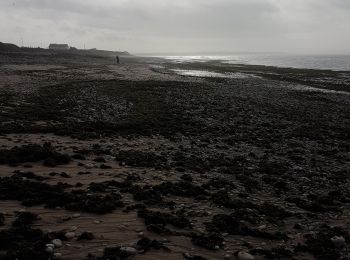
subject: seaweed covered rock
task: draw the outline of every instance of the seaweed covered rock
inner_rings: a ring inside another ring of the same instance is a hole
[[[46,245],[50,240],[48,236],[38,229],[32,229],[31,224],[37,220],[37,215],[29,212],[20,212],[17,216],[11,228],[0,231],[0,251],[5,252],[4,258],[0,257],[2,259],[31,259],[46,260],[50,258],[50,253],[46,251]]]
[[[3,226],[5,223],[5,218],[4,214],[0,212],[0,226]]]
[[[157,191],[164,195],[168,195],[169,194],[177,196],[188,197],[195,197],[205,195],[207,195],[207,191],[203,188],[201,186],[195,185],[189,182],[185,181],[181,181],[176,183],[169,182],[165,182],[159,185],[153,186],[153,190]]]
[[[43,161],[44,166],[54,166],[59,165],[66,164],[70,162],[70,158],[68,155],[57,152],[54,148],[50,143],[45,143],[44,145],[32,144],[19,147],[14,147],[10,149],[4,149],[0,150],[0,164],[5,164],[14,165],[22,163]]]
[[[322,225],[317,233],[309,234],[305,235],[305,244],[297,246],[297,251],[304,251],[312,253],[315,257],[315,258],[319,260],[334,259],[334,260],[339,259],[344,256],[344,252],[342,251],[342,247],[346,247],[346,246],[350,241],[350,236],[347,231],[340,227],[331,227],[327,225]],[[334,241],[335,237],[341,238],[344,242],[340,244]]]
[[[144,252],[148,251],[152,249],[158,250],[163,248],[164,249],[168,249],[163,245],[165,244],[157,240],[152,240],[146,237],[144,237],[139,240],[138,240],[137,244],[137,248],[138,250],[142,250]]]
[[[214,233],[210,233],[212,234],[202,235],[194,235],[191,240],[193,243],[194,244],[197,246],[203,247],[210,250],[216,250],[222,247],[223,247],[223,243],[224,241],[223,237],[218,234]]]
[[[103,214],[110,212],[115,209],[123,206],[120,195],[115,193],[106,195],[94,194],[90,194],[85,191],[78,191],[66,192],[65,190],[66,186],[62,184],[52,185],[40,182],[34,182],[13,176],[9,177],[0,178],[0,200],[16,200],[21,201],[24,206],[31,206],[43,204],[50,208],[63,207],[70,210],[92,212],[92,213]]]
[[[136,150],[124,150],[126,151],[121,151],[117,153],[115,157],[116,161],[124,163],[127,165],[137,167],[161,167],[166,165],[167,164],[167,160],[164,156],[158,155],[153,152],[149,152]]]
[[[144,218],[145,222],[146,225],[157,224],[166,225],[170,224],[178,228],[190,228],[191,226],[189,219],[188,219],[182,215],[176,215],[168,213],[164,213],[156,211],[152,211],[145,209],[138,211],[138,216],[142,218]]]
[[[26,226],[33,224],[37,219],[38,221],[38,217],[36,214],[29,212],[21,212],[17,214],[16,218],[13,223],[12,225],[15,227]]]
[[[137,253],[136,249],[129,247],[124,247],[118,246],[120,247],[114,247],[106,248],[104,249],[102,257],[96,258],[99,260],[116,260],[125,259],[133,255],[137,254]]]
[[[288,240],[288,236],[280,231],[274,232],[269,232],[254,228],[249,226],[236,216],[233,214],[231,215],[219,214],[212,217],[212,221],[206,224],[206,228],[209,232],[222,233],[227,233],[233,235],[251,236],[269,239],[280,240]]]

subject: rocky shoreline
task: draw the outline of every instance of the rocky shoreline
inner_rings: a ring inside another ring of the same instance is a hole
[[[113,59],[84,56],[51,56],[36,54],[1,53],[0,65],[0,259],[194,259],[349,259],[350,173],[350,99],[347,72],[314,71],[270,68],[261,66],[225,65],[214,63],[175,64],[162,59],[130,57],[122,59],[121,65],[115,65]],[[173,69],[212,71],[218,73],[242,73],[245,77],[195,77],[179,75]],[[325,92],[318,89],[337,91]]]

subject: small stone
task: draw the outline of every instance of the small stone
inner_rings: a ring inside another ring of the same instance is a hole
[[[76,226],[72,226],[70,229],[70,231],[74,232],[75,231],[78,229]]]
[[[62,254],[57,252],[55,254],[54,252],[54,257],[57,258],[61,258],[62,256]]]
[[[48,253],[52,254],[54,250],[54,248],[52,247],[46,247],[45,251]]]
[[[242,251],[238,253],[238,259],[241,260],[255,260],[255,257],[252,255],[246,252]]]
[[[77,218],[81,216],[82,215],[78,213],[74,213],[76,214],[73,214],[73,218]]]
[[[138,235],[138,237],[143,237],[144,235],[144,233],[143,232],[139,232]]]
[[[100,224],[102,222],[98,220],[96,220],[95,219],[94,224]]]
[[[217,244],[215,247],[215,250],[219,250],[220,248]]]
[[[74,233],[76,232],[67,232],[66,234],[65,232],[65,237],[69,240],[74,238],[76,234]]]
[[[51,241],[53,242],[51,243],[55,246],[54,247],[58,248],[62,247],[62,241],[59,239],[55,239]]]
[[[231,255],[227,254],[225,254],[224,257],[224,259],[231,259]]]
[[[344,247],[346,242],[345,243],[345,238],[342,236],[335,236],[331,238],[331,242],[333,243],[335,247],[340,248]]]
[[[90,240],[94,239],[94,237],[93,233],[89,232],[84,232],[80,235],[79,235],[77,239],[78,241],[83,240]]]
[[[267,226],[266,225],[262,225],[257,228],[262,230],[267,228]]]
[[[135,248],[131,247],[122,247],[119,249],[123,252],[124,252],[129,255],[135,255],[137,254],[137,250]]]

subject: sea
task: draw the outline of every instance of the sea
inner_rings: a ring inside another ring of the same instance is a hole
[[[292,54],[260,53],[239,53],[241,54],[217,55],[153,55],[156,57],[160,57],[168,59],[178,63],[190,62],[197,61],[195,62],[218,61],[223,63],[234,64],[259,65],[287,68],[312,69],[322,70],[345,71],[350,71],[350,55],[296,55]]]

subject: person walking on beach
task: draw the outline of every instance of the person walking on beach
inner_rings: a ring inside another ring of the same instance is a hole
[[[120,61],[119,56],[116,56],[117,65],[118,63],[119,65]]]

